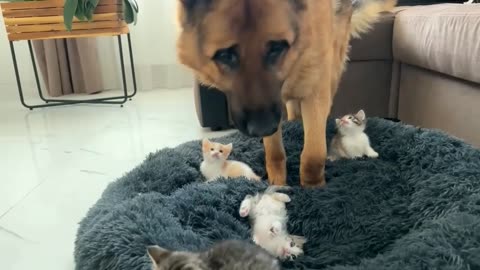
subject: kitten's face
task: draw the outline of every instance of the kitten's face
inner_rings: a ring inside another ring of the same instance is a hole
[[[339,119],[336,119],[336,123],[338,131],[342,134],[353,134],[364,131],[366,122],[366,116],[363,110],[361,110],[356,114],[354,115],[350,114],[346,115]]]
[[[202,147],[203,155],[204,159],[208,161],[226,161],[229,156],[232,150],[233,146],[231,143],[227,145],[225,145],[218,143],[212,142],[207,139],[204,139],[202,143]]]
[[[157,246],[150,246],[147,250],[149,256],[152,262],[152,270],[170,270],[174,269],[183,270],[207,270],[207,267],[197,254],[185,252],[177,252],[169,251]]]

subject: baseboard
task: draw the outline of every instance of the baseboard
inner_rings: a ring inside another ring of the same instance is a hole
[[[139,90],[164,89],[169,89],[188,88],[193,87],[194,81],[194,77],[191,72],[182,66],[177,64],[166,64],[164,65],[142,65],[136,66],[136,73],[138,86]],[[131,81],[131,76],[129,72],[127,72],[127,80]],[[126,68],[129,70],[129,67]]]

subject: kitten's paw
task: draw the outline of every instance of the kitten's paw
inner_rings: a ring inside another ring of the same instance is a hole
[[[252,196],[248,194],[242,202],[240,206],[239,213],[240,217],[247,217],[250,213],[252,205]]]
[[[240,217],[247,217],[249,215],[250,209],[248,206],[244,206],[240,208],[239,213]]]
[[[379,156],[379,154],[375,151],[372,149],[367,152],[367,156],[371,158],[378,158]]]
[[[291,202],[291,199],[287,194],[276,192],[274,193],[272,194],[274,195],[272,195],[275,200],[285,203],[287,203]]]
[[[327,160],[331,161],[335,161],[338,159],[334,156],[327,156]]]

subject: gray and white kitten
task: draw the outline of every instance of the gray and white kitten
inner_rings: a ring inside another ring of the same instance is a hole
[[[346,115],[336,120],[337,133],[333,138],[330,146],[328,159],[333,160],[344,158],[351,159],[363,157],[365,155],[372,158],[376,158],[380,155],[370,146],[370,142],[368,137],[364,131],[366,127],[366,116],[364,111],[361,110],[354,115],[350,114]]]
[[[257,246],[240,241],[229,240],[218,243],[208,250],[200,253],[170,251],[157,246],[151,246],[147,248],[148,255],[152,261],[153,266],[152,270],[281,270],[279,262],[273,257],[261,248]]]

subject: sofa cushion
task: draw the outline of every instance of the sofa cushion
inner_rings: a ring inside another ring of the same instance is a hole
[[[480,83],[480,5],[472,4],[467,5],[461,4],[443,4],[428,6],[420,6],[408,8],[398,13],[394,24],[393,41],[393,54],[396,59],[402,62],[418,66],[462,79]]]

